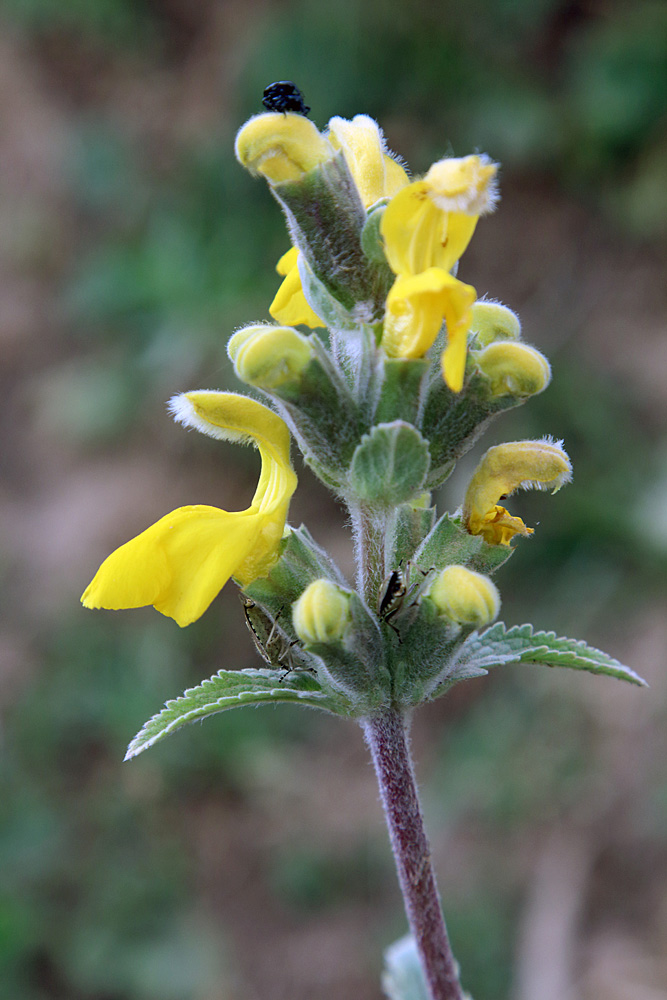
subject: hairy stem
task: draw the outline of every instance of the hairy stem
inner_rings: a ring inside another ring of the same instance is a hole
[[[394,709],[387,709],[362,721],[365,737],[372,755],[410,928],[418,949],[431,1000],[464,1000],[440,905],[408,744],[406,721],[403,715]]]
[[[350,515],[354,536],[357,571],[357,588],[371,608],[375,607],[385,576],[385,542],[386,518],[367,507],[349,505]]]

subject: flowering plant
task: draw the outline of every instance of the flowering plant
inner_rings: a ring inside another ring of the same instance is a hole
[[[130,743],[129,759],[189,722],[241,705],[291,701],[359,721],[374,761],[411,933],[388,953],[384,989],[393,1000],[461,1000],[463,994],[441,911],[406,738],[414,707],[445,694],[454,684],[514,662],[570,667],[644,683],[633,671],[586,643],[499,622],[500,594],[491,576],[513,555],[515,538],[534,532],[499,502],[522,487],[556,491],[571,479],[571,463],[560,442],[545,439],[504,443],[489,449],[478,464],[457,512],[438,515],[430,497],[494,417],[546,389],[552,374],[546,357],[522,340],[519,319],[508,307],[482,298],[458,277],[458,266],[481,216],[495,209],[497,166],[485,155],[443,158],[415,181],[387,147],[377,123],[365,115],[332,119],[323,134],[304,114],[271,112],[251,118],[237,134],[236,154],[243,167],[265,178],[285,215],[293,246],[277,263],[282,282],[268,311],[276,322],[251,325],[235,332],[227,347],[237,375],[271,405],[232,392],[198,391],[175,396],[169,404],[175,419],[210,436],[257,446],[262,470],[250,507],[237,513],[200,505],[181,507],[108,556],[81,598],[87,607],[119,609],[151,605],[184,627],[201,616],[230,577],[242,588],[247,623],[265,664],[261,669],[223,670],[165,706]],[[353,530],[357,575],[353,588],[305,527],[286,526],[289,503],[297,484],[289,453],[292,436],[310,469],[346,504]]]

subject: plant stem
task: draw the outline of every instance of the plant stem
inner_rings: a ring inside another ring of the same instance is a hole
[[[385,577],[385,557],[384,548],[386,528],[386,518],[369,508],[350,504],[348,507],[354,535],[357,570],[357,588],[372,609],[375,605]]]
[[[362,724],[375,768],[409,925],[419,953],[431,1000],[463,1000],[456,963],[452,953],[439,900],[409,749],[405,717],[395,709],[385,709],[380,713],[363,719]]]

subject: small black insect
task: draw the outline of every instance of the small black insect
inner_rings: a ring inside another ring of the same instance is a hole
[[[291,112],[307,116],[311,109],[305,103],[303,95],[297,86],[291,81],[279,81],[270,84],[264,89],[262,103],[268,111],[283,113]]]
[[[387,622],[400,610],[407,588],[407,581],[403,572],[399,569],[393,571],[384,582],[383,589],[378,601],[377,613],[381,619]]]

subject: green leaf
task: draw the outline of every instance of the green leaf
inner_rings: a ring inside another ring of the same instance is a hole
[[[196,687],[186,690],[183,695],[166,703],[165,707],[145,724],[129,745],[125,760],[131,759],[186,724],[229,709],[272,702],[295,702],[305,706],[327,710],[336,714],[348,715],[345,700],[325,693],[316,679],[308,672],[295,672],[285,675],[285,671],[268,669],[244,669],[238,671],[222,670]]]
[[[423,569],[433,567],[439,568],[449,565],[461,565],[484,574],[491,574],[507,561],[515,551],[511,546],[487,544],[480,535],[471,535],[462,525],[459,517],[445,513],[435,525],[415,554],[414,559]]]
[[[416,946],[412,935],[406,935],[387,948],[384,954],[385,962],[385,968],[382,978],[382,984],[383,990],[388,1000],[429,1000],[429,993],[424,978]]]
[[[379,424],[373,428],[370,434],[364,435],[352,458],[349,481],[353,494],[362,502],[368,502],[388,507],[397,505],[410,499],[422,489],[430,465],[429,444],[412,425],[398,420],[390,423]]]
[[[533,631],[533,625],[525,624],[507,629],[504,623],[498,622],[481,633],[473,632],[461,646],[456,656],[453,671],[449,672],[445,682],[448,686],[455,681],[471,675],[471,671],[487,670],[508,663],[529,663],[557,667],[566,667],[615,677],[640,686],[646,686],[646,682],[632,670],[607,654],[581,641],[557,636],[555,632]],[[444,692],[438,688],[435,694]]]

